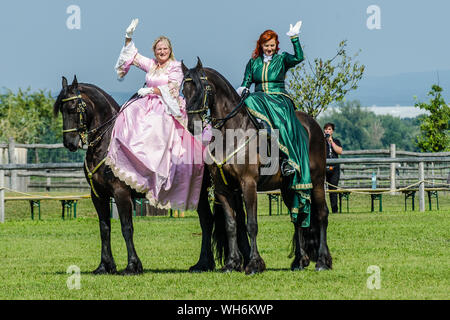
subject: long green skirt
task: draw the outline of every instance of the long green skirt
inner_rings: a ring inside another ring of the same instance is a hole
[[[309,164],[309,138],[307,132],[296,117],[294,106],[291,99],[282,94],[269,94],[262,92],[255,92],[246,97],[245,104],[249,107],[249,111],[256,117],[264,121],[273,129],[279,129],[279,142],[280,151],[285,155],[288,160],[290,165],[295,169],[295,174],[289,176],[290,180],[289,188],[295,190],[292,209],[290,213],[292,222],[297,223],[299,213],[304,217],[301,227],[310,227],[311,199],[311,191],[312,187]]]

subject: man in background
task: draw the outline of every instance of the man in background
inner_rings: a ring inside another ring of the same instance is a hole
[[[324,126],[324,133],[326,141],[327,158],[334,159],[339,157],[343,150],[341,142],[337,138],[333,138],[333,135],[335,127],[334,123],[326,123]],[[326,170],[326,180],[328,183],[328,190],[335,190],[338,185],[340,176],[340,164],[334,164],[332,165],[327,165]],[[329,193],[332,213],[338,213],[337,193]]]

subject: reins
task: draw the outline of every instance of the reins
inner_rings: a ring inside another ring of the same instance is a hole
[[[224,126],[227,121],[237,115],[239,111],[244,104],[245,99],[249,96],[249,92],[247,92],[241,97],[239,102],[228,115],[223,118],[214,118],[206,115],[208,111],[211,111],[208,104],[209,100],[209,96],[211,91],[211,85],[209,84],[207,76],[203,73],[200,77],[200,82],[202,89],[201,95],[203,95],[202,101],[202,107],[195,110],[190,110],[186,112],[189,114],[200,114],[202,119],[202,123],[216,121],[217,123],[212,127],[216,129],[220,129]],[[241,150],[248,145],[249,142],[256,137],[257,133],[255,133],[229,155],[225,157],[223,161],[219,162],[212,154],[209,146],[206,147],[208,154],[214,162],[218,168],[222,179],[225,185],[228,185],[223,169],[223,166]],[[183,82],[193,81],[193,78],[184,78]],[[252,119],[251,119],[254,124],[258,128]],[[205,81],[206,85],[202,82]]]
[[[74,132],[78,132],[82,141],[82,144],[86,144],[89,147],[93,147],[101,140],[105,133],[111,129],[115,122],[119,114],[133,102],[138,98],[133,96],[132,96],[116,114],[108,120],[97,127],[88,131],[87,128],[86,110],[87,106],[83,99],[79,90],[77,88],[77,95],[72,97],[66,98],[61,100],[63,103],[66,102],[78,99],[77,111],[79,115],[79,123],[77,128],[67,129],[62,131],[63,133]],[[99,198],[98,194],[94,187],[93,180],[93,176],[98,170],[105,162],[106,158],[99,162],[91,172],[89,169],[87,164],[86,157],[84,163],[84,164],[92,191],[97,198]],[[110,124],[103,132],[92,141],[89,141],[89,136],[95,133],[102,128],[108,124]]]

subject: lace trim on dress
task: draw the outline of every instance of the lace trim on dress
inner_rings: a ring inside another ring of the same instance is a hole
[[[121,180],[138,192],[143,193],[147,193],[149,190],[143,186],[137,183],[137,181],[125,171],[115,165],[115,162],[108,156],[107,155],[105,162],[105,164],[109,166],[111,169],[114,175]]]
[[[178,98],[176,95],[175,97],[171,94],[170,90],[169,85],[163,85],[158,87],[161,93],[163,102],[164,102],[166,111],[167,113],[172,115],[176,117],[181,117],[182,115],[180,111],[180,107]]]
[[[109,166],[115,176],[132,188],[138,192],[145,194],[146,198],[149,202],[150,205],[159,209],[166,209],[183,210],[181,211],[190,210],[197,210],[197,205],[194,203],[190,203],[186,205],[185,203],[176,203],[169,201],[165,203],[158,201],[156,197],[153,194],[153,192],[148,190],[148,189],[137,183],[137,181],[125,171],[116,166],[113,160],[108,156],[105,161],[105,164]]]

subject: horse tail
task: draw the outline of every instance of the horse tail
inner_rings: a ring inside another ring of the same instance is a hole
[[[302,228],[302,232],[304,243],[304,249],[310,260],[316,262],[318,258],[318,254],[320,243],[320,232],[319,223],[317,215],[318,214],[317,209],[312,203],[311,205],[311,209],[310,226],[306,228]],[[294,254],[299,252],[300,248],[299,249],[298,233],[298,229],[295,229],[291,244],[290,252],[288,257],[290,258],[294,256]]]
[[[224,261],[226,260],[226,256],[228,252],[228,239],[226,231],[225,220],[225,213],[223,209],[222,205],[214,200],[213,215],[214,224],[213,235],[213,245],[215,253],[216,259],[219,263],[223,265]]]
[[[307,254],[312,261],[317,262],[320,243],[320,230],[318,216],[318,210],[316,205],[312,201],[311,206],[310,227],[303,229],[303,235],[305,243],[305,250]]]

